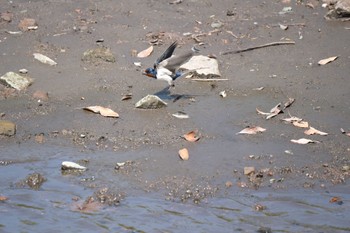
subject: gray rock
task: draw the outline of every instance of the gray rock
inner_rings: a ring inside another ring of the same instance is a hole
[[[16,131],[16,126],[13,122],[5,120],[0,120],[0,135],[12,136],[15,135]]]
[[[147,96],[138,101],[135,105],[136,108],[149,109],[156,109],[161,108],[167,106],[167,103],[162,100],[157,96],[153,95],[147,95]]]
[[[0,77],[0,81],[4,84],[13,88],[14,88],[19,91],[24,89],[33,83],[33,81],[30,77],[24,76],[21,75],[14,72],[7,72],[6,74]]]
[[[187,62],[180,67],[180,69],[182,69],[190,71],[196,76],[202,78],[210,78],[219,77],[221,76],[217,59],[208,57],[209,56],[197,55],[199,56],[194,56]]]
[[[332,8],[325,16],[326,19],[328,20],[332,20],[349,21],[350,19],[350,0],[340,0],[335,2],[334,8],[332,7],[330,8]]]
[[[82,61],[92,63],[94,64],[102,62],[109,62],[113,63],[116,62],[116,59],[112,53],[109,48],[102,47],[98,47],[98,48],[86,50],[83,54]]]

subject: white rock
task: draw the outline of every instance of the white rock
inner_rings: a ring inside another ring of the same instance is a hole
[[[147,96],[138,101],[135,105],[136,108],[149,109],[156,109],[161,108],[167,106],[167,103],[162,100],[157,96],[153,95],[147,95]]]
[[[23,76],[14,72],[7,72],[6,74],[0,77],[0,81],[6,85],[10,86],[10,87],[14,88],[19,91],[24,89],[33,83],[33,80],[29,77]]]
[[[50,66],[57,65],[57,63],[55,61],[48,57],[42,54],[38,53],[34,53],[33,55],[35,59],[36,59],[45,64],[52,65]]]
[[[204,78],[220,77],[221,75],[220,73],[217,59],[206,57],[208,56],[198,55],[199,56],[194,56],[187,62],[180,67],[180,69],[191,71],[196,75],[193,76],[206,77]]]
[[[61,169],[64,170],[80,170],[84,171],[88,169],[87,168],[76,163],[68,161],[64,161],[63,163],[62,161]]]

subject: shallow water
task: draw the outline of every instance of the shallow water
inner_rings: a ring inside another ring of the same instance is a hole
[[[240,189],[234,186],[218,192],[212,197],[204,198],[199,204],[195,204],[190,200],[183,202],[179,200],[166,200],[164,189],[144,191],[144,177],[141,181],[133,175],[117,174],[113,173],[113,165],[108,166],[102,162],[98,165],[92,158],[96,156],[113,161],[113,155],[118,161],[132,157],[131,153],[89,152],[81,152],[62,147],[47,147],[43,150],[38,150],[37,146],[28,146],[26,152],[22,152],[22,158],[13,159],[15,163],[0,167],[1,178],[0,185],[0,194],[10,198],[0,204],[0,232],[46,232],[50,231],[59,232],[254,232],[258,230],[269,229],[273,232],[350,232],[350,225],[348,221],[350,194],[344,192],[349,186],[343,186],[333,191],[319,190],[274,190],[270,188],[263,188],[259,190],[245,189]],[[125,192],[126,196],[121,202],[119,206],[107,206],[94,212],[84,213],[73,210],[76,202],[72,199],[79,196],[82,200],[91,195],[96,190],[95,186],[88,187],[93,183],[104,184],[112,189]],[[61,174],[60,163],[64,160],[77,160],[90,157],[89,170],[78,176]],[[38,191],[23,187],[19,187],[15,184],[34,171],[43,174],[47,179]],[[342,197],[342,205],[328,201],[335,196]],[[16,152],[22,148],[15,146],[4,150],[5,154],[9,151]],[[83,181],[83,178],[91,177],[95,173],[94,182]],[[266,209],[259,211],[254,209],[257,204],[263,205]],[[146,155],[141,152],[133,152],[134,158]],[[143,172],[149,182],[152,178],[151,173]],[[140,167],[147,170],[150,166],[145,159],[145,165]],[[193,176],[193,181],[197,182],[202,178]],[[216,181],[226,179],[221,176],[217,176]]]

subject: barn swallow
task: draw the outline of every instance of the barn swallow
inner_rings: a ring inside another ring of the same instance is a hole
[[[178,70],[180,66],[189,60],[193,55],[196,50],[197,49],[193,48],[192,51],[185,53],[181,55],[173,55],[174,50],[177,46],[177,42],[176,41],[171,44],[161,56],[155,61],[154,66],[153,68],[148,68],[142,73],[145,75],[154,78],[158,80],[162,80],[166,81],[169,85],[170,86],[174,86],[173,80],[174,82],[175,80],[183,75],[183,73]]]

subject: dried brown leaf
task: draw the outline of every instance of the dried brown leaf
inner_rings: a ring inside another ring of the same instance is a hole
[[[266,129],[258,126],[254,127],[248,127],[244,129],[237,133],[238,134],[257,134],[257,133],[266,131]]]
[[[316,141],[310,139],[303,138],[296,140],[297,139],[292,139],[291,142],[299,144],[303,144],[314,143],[318,143],[320,142]]]
[[[98,113],[103,116],[108,117],[113,117],[118,118],[119,116],[119,114],[108,108],[107,108],[100,106],[88,106],[90,107],[85,107],[82,109],[86,110],[91,111],[95,113]]]
[[[270,115],[270,113],[264,112],[263,112],[257,108],[256,109],[257,113],[261,115]]]
[[[319,65],[325,65],[337,59],[338,57],[339,56],[335,56],[331,57],[328,58],[324,59],[323,59],[318,62]]]
[[[324,136],[328,135],[328,133],[320,131],[310,126],[310,128],[308,130],[304,131],[305,134],[310,135],[316,134]]]
[[[191,131],[187,133],[182,136],[188,141],[191,142],[195,142],[199,140],[200,138],[196,133],[195,131]]]
[[[142,58],[148,57],[153,51],[153,46],[150,46],[150,47],[142,51],[137,54],[137,57]]]
[[[5,196],[0,196],[0,201],[5,201],[9,199]]]
[[[122,101],[132,99],[132,94],[125,94],[127,95],[123,95],[121,99]]]
[[[292,117],[282,119],[282,120],[290,123],[295,122],[300,122],[303,120],[300,118],[296,117],[292,116]]]
[[[278,111],[280,106],[281,106],[281,103],[279,103],[269,111],[271,112],[269,113],[274,113]]]
[[[284,109],[285,109],[292,105],[295,101],[295,99],[293,98],[289,98],[289,100],[288,101],[284,103]]]
[[[308,128],[309,127],[309,123],[305,121],[295,121],[291,123],[293,124],[293,125],[297,127],[304,128]]]
[[[189,158],[189,153],[187,149],[185,148],[181,149],[180,149],[178,153],[179,153],[180,158],[183,160],[188,160]]]
[[[266,120],[267,120],[276,116],[280,113],[284,113],[283,112],[282,110],[277,108],[276,110],[275,108],[275,112],[270,113],[266,118]]]

